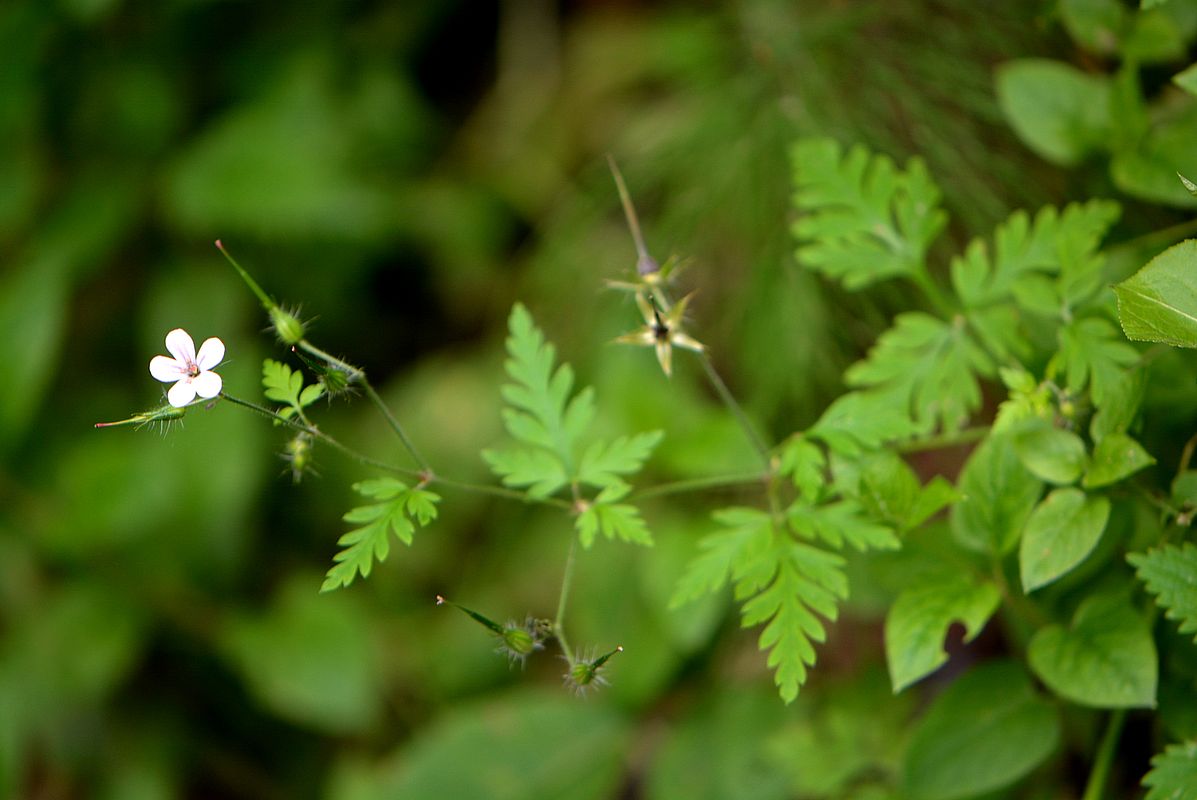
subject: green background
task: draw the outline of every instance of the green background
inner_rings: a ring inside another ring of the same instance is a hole
[[[908,297],[898,290],[850,298],[796,266],[792,253],[788,148],[798,136],[819,133],[905,158],[918,152],[944,190],[955,243],[990,228],[1015,208],[1114,192],[1104,171],[1059,171],[1025,149],[1002,117],[994,87],[995,66],[1014,57],[1077,55],[1041,3],[712,1],[704,3],[481,1],[247,3],[228,0],[9,0],[0,10],[0,653],[0,796],[136,798],[600,798],[887,797],[842,793],[846,774],[895,768],[913,701],[891,697],[879,660],[883,586],[859,585],[798,704],[780,704],[752,632],[740,632],[727,596],[670,612],[666,602],[714,507],[738,500],[736,490],[644,504],[658,546],[650,550],[602,541],[580,557],[568,622],[574,644],[627,649],[609,664],[611,687],[580,701],[559,686],[563,664],[550,652],[511,670],[479,626],[432,601],[439,592],[499,620],[552,615],[571,528],[559,515],[445,489],[440,520],[346,591],[317,594],[366,468],[318,447],[314,474],[294,486],[279,455],[286,435],[237,408],[194,409],[169,430],[93,429],[160,402],[161,389],[145,368],[172,327],[226,342],[225,390],[257,402],[262,357],[284,358],[253,298],[211,244],[219,237],[272,295],[301,309],[315,343],[365,368],[439,473],[489,481],[478,451],[499,441],[504,323],[512,302],[522,300],[584,384],[595,385],[604,432],[667,431],[642,481],[659,482],[753,469],[755,456],[684,353],[667,382],[649,352],[607,344],[640,323],[634,305],[603,282],[629,276],[636,260],[604,156],[621,163],[654,256],[689,260],[680,285],[694,291],[689,325],[772,442],[809,424],[840,389],[839,377]],[[387,461],[405,458],[383,422],[361,398],[315,407],[321,427]],[[1178,222],[1183,216],[1132,202],[1124,224],[1132,234]]]

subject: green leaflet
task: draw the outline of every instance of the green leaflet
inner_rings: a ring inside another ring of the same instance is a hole
[[[1082,481],[1082,486],[1087,489],[1103,487],[1117,482],[1155,463],[1155,459],[1147,453],[1139,443],[1124,433],[1112,433],[1097,442],[1092,453],[1090,466]]]
[[[1170,745],[1164,752],[1152,758],[1152,770],[1142,779],[1142,785],[1149,788],[1145,800],[1197,800],[1197,742],[1188,742],[1183,744]]]
[[[591,547],[598,533],[602,533],[607,539],[619,539],[626,542],[652,546],[652,537],[637,508],[629,504],[623,504],[616,502],[626,494],[628,490],[627,485],[611,487],[602,491],[593,503],[575,518],[575,526],[579,534],[579,539],[585,549]]]
[[[999,104],[1018,136],[1033,150],[1050,161],[1064,166],[1076,164],[1089,153],[1102,149],[1111,128],[1111,86],[1108,77],[1089,75],[1070,65],[1046,59],[1019,59],[1007,62],[998,68],[996,85]]]
[[[1180,623],[1179,627],[1180,633],[1197,635],[1197,585],[1194,581],[1197,574],[1197,546],[1187,542],[1182,545],[1166,545],[1152,549],[1145,553],[1132,553],[1127,555],[1127,560],[1135,567],[1137,576],[1155,598],[1157,605],[1164,609],[1166,618]]]
[[[843,395],[831,403],[817,422],[808,430],[808,436],[821,440],[831,449],[843,455],[853,457],[867,451],[875,450],[887,442],[902,441],[924,432],[930,426],[920,425],[911,418],[909,410],[892,402],[891,398],[877,391],[867,392],[856,391]]]
[[[293,370],[289,365],[266,358],[263,362],[262,381],[265,398],[284,404],[283,408],[279,410],[279,415],[285,418],[289,418],[316,401],[324,394],[324,387],[318,383],[304,387],[303,373]]]
[[[1028,646],[1028,660],[1033,671],[1057,695],[1072,702],[1102,708],[1155,707],[1158,669],[1158,658],[1149,622],[1132,607],[1122,594],[1090,596],[1077,609],[1070,626],[1052,625],[1040,629],[1032,638]]]
[[[1154,258],[1134,275],[1113,287],[1118,301],[1119,318],[1126,336],[1132,340],[1159,342],[1181,347],[1197,347],[1197,240],[1187,240],[1169,248]]]
[[[679,582],[670,605],[675,607],[717,589],[732,580],[736,599],[742,602],[742,626],[766,624],[759,640],[760,649],[770,651],[767,664],[775,669],[775,682],[784,701],[793,702],[806,678],[807,668],[815,663],[814,643],[825,640],[825,630],[819,616],[834,620],[838,612],[838,601],[846,597],[848,586],[843,571],[843,559],[837,554],[794,540],[787,531],[776,529],[771,515],[755,508],[733,507],[716,512],[715,519],[725,529],[704,538],[699,545],[701,553],[692,561]],[[843,506],[820,520],[817,512],[804,518],[811,527],[810,534],[862,544],[883,538],[872,526],[868,533],[847,520],[852,518],[851,510]]]
[[[885,620],[885,650],[893,691],[898,692],[936,670],[948,660],[943,641],[950,625],[959,619],[965,626],[964,642],[973,641],[1000,604],[1000,593],[992,583],[978,580],[968,574],[946,574],[924,580],[914,587],[903,591],[891,606]]]
[[[1114,324],[1102,317],[1085,317],[1073,321],[1059,329],[1059,358],[1063,365],[1068,388],[1075,395],[1079,395],[1088,387],[1095,406],[1102,407],[1117,385],[1126,381],[1128,368],[1138,363],[1139,355],[1135,348],[1121,339]]]
[[[1014,662],[1002,661],[982,665],[953,683],[937,697],[916,727],[907,750],[903,770],[903,797],[913,800],[950,800],[976,796],[1014,784],[1050,756],[1060,740],[1060,722],[1054,707],[1035,692],[1022,666]]]
[[[867,461],[860,472],[858,488],[860,504],[868,515],[901,531],[908,531],[920,525],[943,508],[960,499],[960,495],[950,483],[940,476],[936,476],[925,486],[921,485],[913,470],[902,458],[892,451],[882,451]]]
[[[1013,434],[1013,445],[1023,465],[1038,478],[1052,484],[1065,485],[1073,483],[1081,477],[1088,461],[1084,441],[1073,432],[1053,427],[1046,423],[1027,426]]]
[[[1024,310],[1047,315],[1059,315],[1068,299],[1076,300],[1081,287],[1092,283],[1092,276],[1100,274],[1101,261],[1094,256],[1101,239],[1119,214],[1119,205],[1110,201],[1095,200],[1085,203],[1072,203],[1061,212],[1051,206],[1040,209],[1032,220],[1025,211],[1016,211],[994,231],[992,253],[983,238],[973,239],[962,255],[952,260],[951,275],[953,287],[966,306],[973,310],[1014,298]]]
[[[334,556],[334,565],[328,572],[320,591],[325,592],[350,585],[358,573],[364,578],[369,576],[375,561],[384,561],[389,553],[391,532],[403,543],[410,545],[416,525],[423,527],[436,518],[439,495],[420,488],[411,488],[397,479],[387,477],[355,483],[353,489],[365,497],[381,501],[370,505],[356,507],[342,517],[347,522],[361,525],[342,536],[337,542],[344,548]]]
[[[1105,528],[1110,512],[1110,500],[1101,496],[1090,496],[1075,488],[1063,488],[1051,492],[1035,509],[1030,516],[1022,537],[1019,558],[1021,579],[1024,591],[1029,592],[1053,582],[1079,565],[1095,548]]]
[[[959,429],[980,405],[981,395],[977,375],[990,376],[997,374],[995,364],[982,348],[967,334],[962,321],[950,324],[922,312],[909,312],[898,316],[893,327],[881,335],[866,359],[853,365],[845,374],[845,380],[850,386],[871,388],[917,422],[930,428],[938,426],[947,431]]]
[[[927,250],[946,224],[946,214],[939,208],[940,194],[921,160],[911,159],[905,172],[899,171],[888,157],[870,154],[864,147],[855,147],[844,156],[838,143],[828,139],[802,140],[791,150],[795,189],[794,204],[803,213],[792,229],[799,242],[798,257],[803,264],[843,282],[848,289],[857,289],[887,277],[923,275]]]
[[[631,486],[624,479],[640,471],[663,435],[658,430],[609,440],[593,440],[578,457],[579,445],[595,416],[593,391],[588,387],[573,394],[574,376],[568,363],[554,368],[555,352],[524,307],[517,303],[513,308],[509,321],[507,372],[512,381],[501,388],[507,405],[502,414],[508,432],[522,447],[483,451],[482,455],[505,485],[524,489],[532,498],[545,498],[569,486],[587,485],[601,491],[574,519],[582,545],[590,547],[598,534],[634,543],[651,544],[651,536],[637,508],[629,504],[615,502],[627,494]]]
[[[996,436],[986,440],[973,452],[960,475],[957,488],[965,497],[952,507],[950,516],[951,528],[956,540],[969,549],[986,554],[1000,556],[1011,551],[1018,542],[1024,526],[1039,498],[1043,484],[1023,466],[1009,436]]]

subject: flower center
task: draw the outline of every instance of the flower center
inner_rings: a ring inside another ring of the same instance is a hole
[[[200,373],[201,370],[195,362],[188,362],[186,366],[187,366],[186,373],[188,377],[193,378],[197,377]]]

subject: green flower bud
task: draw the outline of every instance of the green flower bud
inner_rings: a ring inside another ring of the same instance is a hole
[[[312,440],[310,435],[306,433],[300,433],[287,442],[282,458],[289,464],[292,475],[293,483],[300,484],[304,472],[310,470],[312,459]]]
[[[583,658],[579,658],[571,663],[564,676],[564,683],[577,694],[584,695],[589,691],[609,684],[606,678],[600,673],[601,669],[610,658],[617,653],[623,652],[623,646],[618,646],[613,650],[595,659],[593,655]]]
[[[305,335],[305,326],[292,312],[275,305],[268,310],[272,326],[280,340],[285,344],[294,345],[301,341]]]
[[[95,423],[95,427],[113,427],[133,425],[137,429],[153,423],[160,423],[166,425],[182,419],[188,406],[175,407],[168,403],[153,409],[136,413],[131,417],[120,421]]]
[[[528,655],[543,649],[543,642],[551,632],[552,624],[547,620],[527,617],[521,625],[511,621],[502,626],[482,615],[437,595],[437,605],[453,605],[476,621],[496,636],[500,642],[495,652],[506,655],[511,665],[518,661],[523,666]]]

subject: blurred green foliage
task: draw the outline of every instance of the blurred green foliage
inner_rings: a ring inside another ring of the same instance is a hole
[[[1011,211],[1110,190],[1104,174],[1062,171],[1036,160],[1005,125],[992,82],[995,65],[1013,58],[1080,58],[1040,2],[740,0],[700,3],[427,0],[282,4],[203,0],[11,0],[0,7],[0,153],[0,411],[0,796],[136,798],[615,797],[889,797],[910,702],[876,689],[880,632],[870,586],[823,652],[828,670],[790,710],[777,703],[751,637],[736,633],[726,598],[667,611],[667,601],[720,497],[647,504],[657,546],[647,554],[601,540],[578,564],[571,626],[588,642],[623,643],[609,689],[583,702],[556,688],[562,665],[543,655],[522,672],[510,670],[472,623],[433,608],[438,591],[502,619],[551,613],[570,530],[528,508],[460,494],[446,500],[436,525],[347,591],[317,595],[357,481],[375,476],[326,449],[317,452],[318,477],[293,487],[279,458],[283,433],[228,406],[167,430],[91,429],[160,400],[145,366],[174,326],[226,341],[225,386],[256,398],[262,357],[286,358],[268,342],[252,298],[210,244],[221,237],[275,297],[301,305],[319,343],[365,367],[439,471],[485,481],[479,449],[502,440],[499,406],[504,319],[518,297],[602,401],[596,427],[604,435],[663,428],[668,436],[646,469],[661,481],[751,469],[754,455],[685,360],[667,383],[646,351],[601,346],[637,322],[634,306],[601,285],[635,263],[603,155],[621,162],[654,255],[688,258],[692,326],[763,428],[779,436],[809,424],[839,390],[839,375],[905,300],[901,292],[849,300],[792,263],[786,150],[798,135],[815,133],[866,144],[901,161],[920,153],[943,188],[957,243]],[[366,404],[335,404],[323,425],[365,448],[388,435]],[[1134,234],[1178,221],[1172,211],[1142,208],[1122,222]],[[1021,128],[1047,157],[1074,146]],[[852,748],[875,722],[896,737]],[[1076,37],[1097,37],[1091,20],[1065,16]],[[875,707],[838,702],[864,691]]]

